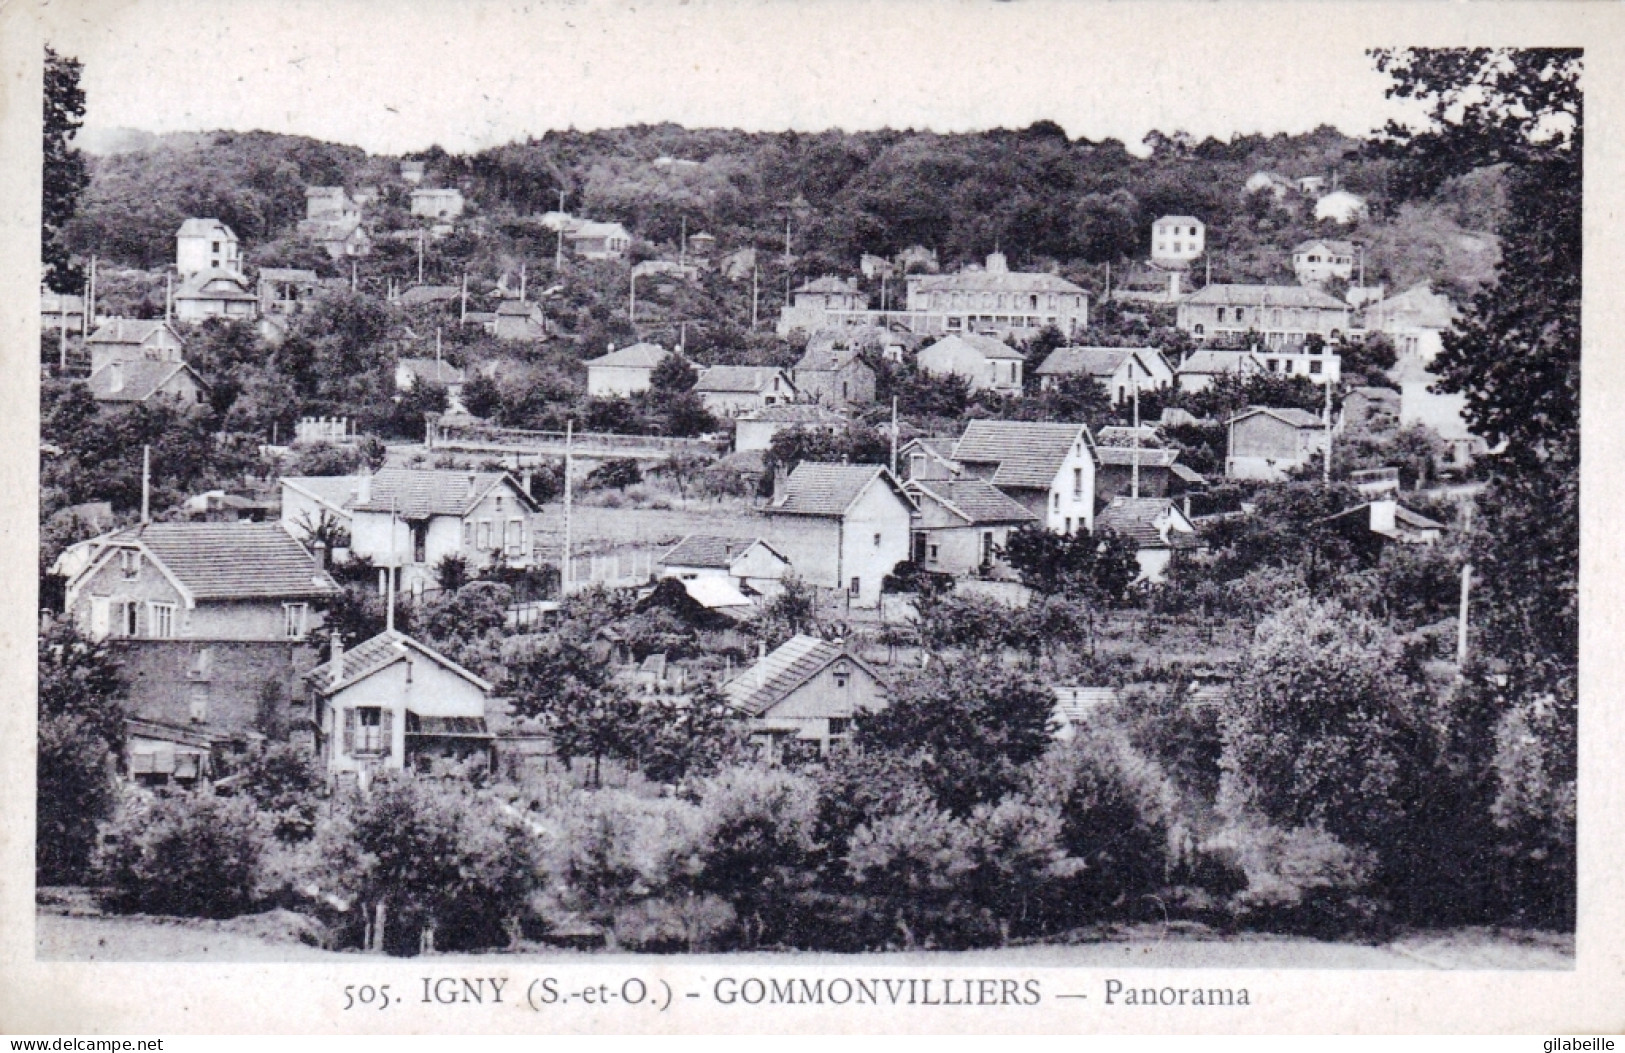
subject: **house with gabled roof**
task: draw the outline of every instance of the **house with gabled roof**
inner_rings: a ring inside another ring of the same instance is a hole
[[[994,337],[970,332],[947,335],[920,350],[916,357],[916,364],[921,371],[932,376],[958,376],[967,381],[972,391],[988,391],[1017,397],[1022,393],[1025,358],[1020,352]]]
[[[423,284],[410,286],[398,292],[392,299],[393,304],[404,307],[416,307],[459,300],[462,295],[462,287],[455,285],[443,285]]]
[[[917,508],[899,481],[883,466],[800,462],[761,511],[768,524],[765,534],[772,547],[789,559],[797,577],[822,589],[839,590],[853,607],[875,607],[880,603],[882,579],[910,557],[910,523]]]
[[[674,577],[687,581],[710,577],[725,579],[745,594],[772,595],[782,587],[783,580],[792,574],[790,560],[761,538],[690,534],[662,555],[658,561],[661,577]]]
[[[148,320],[109,316],[86,340],[85,345],[91,356],[92,373],[113,361],[150,360],[154,361],[177,362],[183,358],[184,342],[172,325],[160,319]]]
[[[388,630],[348,649],[334,633],[330,660],[305,673],[304,704],[295,716],[296,741],[307,742],[331,786],[352,780],[363,789],[375,772],[404,769],[431,772],[438,762],[462,762],[475,757],[494,767],[496,741],[488,725],[488,708],[495,702],[493,684],[410,636]]]
[[[1177,307],[1177,326],[1201,341],[1241,339],[1255,333],[1266,347],[1277,348],[1303,344],[1311,334],[1335,344],[1350,330],[1351,306],[1315,287],[1238,284],[1211,284],[1185,298]]]
[[[251,319],[256,316],[260,299],[249,287],[245,277],[233,270],[213,268],[190,274],[173,294],[174,317],[182,321],[199,321],[213,317],[232,319]]]
[[[546,335],[546,319],[540,305],[526,300],[509,298],[502,301],[497,307],[489,332],[498,339],[536,341],[544,339]]]
[[[778,432],[796,428],[834,433],[844,431],[849,425],[849,419],[840,413],[815,403],[792,403],[769,406],[763,409],[742,414],[735,420],[735,452],[767,450]]]
[[[1085,425],[1064,423],[972,420],[953,450],[952,459],[965,467],[970,475],[986,480],[1028,509],[1051,531],[1066,534],[1093,529],[1095,501],[1095,466],[1094,443]]]
[[[628,397],[651,388],[653,372],[672,352],[658,344],[644,341],[617,350],[612,345],[606,354],[587,361],[587,393],[593,397]]]
[[[1292,261],[1295,274],[1301,285],[1320,285],[1333,278],[1349,279],[1353,277],[1356,255],[1358,250],[1352,242],[1346,240],[1313,238],[1300,243],[1292,249]]]
[[[1159,350],[1148,347],[1094,347],[1079,346],[1056,348],[1035,371],[1044,389],[1055,388],[1063,378],[1090,377],[1105,388],[1114,404],[1120,404],[1133,397],[1133,392],[1168,388],[1174,382],[1174,371]]]
[[[241,261],[238,236],[219,219],[193,217],[185,220],[176,234],[176,268],[183,280],[205,271],[221,270],[240,275]]]
[[[353,496],[347,501],[353,555],[369,558],[379,568],[395,568],[400,587],[409,591],[436,588],[435,566],[448,555],[463,559],[472,570],[499,563],[516,567],[530,566],[534,558],[534,518],[541,509],[510,473],[400,468],[384,468],[372,475],[359,477]]]
[[[1233,375],[1245,379],[1248,375],[1263,373],[1265,369],[1263,362],[1252,351],[1203,348],[1190,353],[1176,370],[1176,383],[1179,390],[1193,393],[1207,390],[1217,377]]]
[[[265,315],[291,315],[299,313],[314,299],[320,288],[320,278],[314,270],[300,268],[265,268],[258,270],[257,285],[260,301],[260,312]]]
[[[1035,514],[984,479],[970,478],[954,480],[909,480],[904,487],[920,509],[913,525],[911,559],[926,570],[962,576],[995,574],[1007,569],[998,556],[1013,529],[1040,522]]]
[[[565,233],[565,239],[575,254],[587,259],[603,260],[623,258],[630,250],[632,239],[630,232],[619,222],[605,222],[581,220]]]
[[[397,360],[395,372],[395,387],[398,392],[404,392],[420,386],[444,389],[450,399],[457,400],[467,379],[463,369],[441,359],[422,357],[402,357]]]
[[[768,366],[713,365],[702,369],[693,388],[707,411],[718,417],[731,417],[796,400],[797,390],[785,369]]]
[[[897,462],[899,470],[907,480],[949,480],[959,478],[965,474],[965,468],[951,458],[958,441],[958,436],[918,436],[908,440],[899,448]]]
[[[755,662],[722,688],[726,702],[751,722],[753,737],[762,744],[765,756],[771,762],[792,762],[816,758],[850,737],[855,717],[883,710],[889,702],[889,686],[881,674],[842,644],[799,634]]]
[[[955,333],[1033,334],[1047,327],[1055,327],[1068,336],[1088,327],[1088,293],[1084,289],[1054,274],[1010,271],[1005,255],[997,251],[988,256],[985,267],[952,274],[912,275],[907,280],[907,310],[931,315],[931,331]]]
[[[1228,421],[1228,449],[1225,472],[1228,477],[1277,481],[1285,479],[1288,472],[1301,467],[1324,452],[1328,438],[1326,424],[1319,417],[1300,408],[1276,408],[1255,406],[1233,416]]]
[[[1155,583],[1163,581],[1169,566],[1176,558],[1202,548],[1202,544],[1191,521],[1174,502],[1164,498],[1115,496],[1102,510],[1096,520],[1096,531],[1110,531],[1134,541],[1139,569],[1138,580]]]
[[[803,355],[792,369],[791,376],[801,398],[842,410],[854,406],[866,406],[874,402],[876,378],[874,371],[862,360],[861,349],[855,340],[828,331],[816,333],[811,338]]]
[[[110,360],[88,378],[87,385],[93,397],[99,402],[116,403],[137,403],[165,397],[186,406],[200,405],[206,401],[210,387],[205,379],[184,361]]]

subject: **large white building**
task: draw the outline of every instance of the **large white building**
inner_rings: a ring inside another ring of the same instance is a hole
[[[914,331],[1030,335],[1052,325],[1068,337],[1088,326],[1088,298],[1086,290],[1053,274],[1011,272],[1002,253],[992,253],[984,270],[945,275],[921,275],[908,278],[907,311],[931,317],[930,323]]]
[[[1155,263],[1174,266],[1185,266],[1202,255],[1205,250],[1205,225],[1195,217],[1184,215],[1161,217],[1152,224],[1151,258]]]
[[[221,270],[236,274],[241,274],[240,242],[234,232],[220,220],[212,218],[190,218],[185,220],[176,235],[176,261],[177,271],[183,279],[208,270]]]

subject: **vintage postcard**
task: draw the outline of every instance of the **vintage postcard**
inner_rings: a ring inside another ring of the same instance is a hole
[[[1617,358],[1622,14],[1606,4],[758,2],[16,2],[0,8],[7,432],[5,707],[0,714],[0,1031],[46,1034],[230,1032],[1613,1032],[1625,1027],[1617,662],[1621,362]]]

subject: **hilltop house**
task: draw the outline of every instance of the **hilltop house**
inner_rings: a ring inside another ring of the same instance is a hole
[[[326,218],[308,218],[299,221],[296,228],[298,233],[321,246],[331,258],[359,257],[369,255],[373,246],[372,237],[359,218],[342,218],[337,216]]]
[[[1193,524],[1173,502],[1164,498],[1118,496],[1113,498],[1099,514],[1096,524],[1097,530],[1109,531],[1128,538],[1135,543],[1140,580],[1155,583],[1164,580],[1168,566],[1182,554],[1197,550],[1201,545]]]
[[[1199,340],[1238,339],[1255,333],[1270,348],[1304,343],[1309,335],[1317,335],[1330,342],[1339,342],[1350,326],[1350,306],[1314,287],[1212,284],[1196,292],[1177,305],[1177,326]]]
[[[1251,407],[1228,420],[1228,446],[1226,473],[1227,477],[1278,481],[1284,479],[1289,471],[1303,466],[1324,450],[1328,440],[1326,423],[1313,414],[1298,408]]]
[[[824,431],[832,433],[842,431],[848,426],[848,418],[819,404],[794,403],[775,405],[740,415],[735,422],[735,452],[766,451],[779,431],[795,428]]]
[[[911,560],[927,570],[963,576],[987,574],[1001,566],[996,553],[1007,543],[1010,530],[1039,522],[1039,517],[984,479],[969,478],[956,480],[910,479],[904,487],[920,509],[913,526]]]
[[[206,401],[209,390],[208,382],[189,365],[179,360],[168,361],[140,360],[112,360],[91,374],[87,382],[90,391],[95,401],[118,403],[145,402],[154,398],[168,398],[186,406],[200,405]]]
[[[617,222],[579,221],[567,230],[564,236],[574,253],[582,258],[600,260],[623,258],[630,251],[632,236],[623,225]]]
[[[988,257],[985,270],[964,271],[956,274],[910,276],[907,280],[907,307],[909,311],[933,314],[931,331],[954,333],[980,333],[1032,335],[1051,325],[1067,336],[1088,327],[1088,298],[1085,289],[1052,274],[1010,272],[1004,255],[996,252]]]
[[[1356,248],[1350,241],[1333,239],[1310,239],[1299,244],[1293,249],[1292,256],[1294,271],[1301,285],[1320,285],[1333,278],[1348,280],[1353,278]]]
[[[1278,202],[1285,199],[1294,188],[1291,182],[1278,174],[1266,171],[1259,171],[1252,174],[1244,183],[1244,193],[1249,195],[1262,192],[1269,192]]]
[[[628,397],[647,390],[651,387],[653,371],[672,353],[655,343],[640,342],[618,350],[612,346],[607,354],[587,361],[587,392],[591,397]]]
[[[844,338],[831,333],[818,333],[811,339],[804,354],[792,369],[791,378],[802,397],[838,409],[868,405],[874,402],[876,378],[874,371],[861,359],[859,348]]]
[[[111,316],[84,341],[91,355],[91,369],[93,373],[112,361],[146,360],[168,362],[181,362],[184,346],[182,339],[170,324],[161,320],[141,320]]]
[[[1068,534],[1093,530],[1095,491],[1095,469],[1094,444],[1084,424],[973,420],[954,448],[951,459],[965,467],[967,474],[988,481],[1028,509],[1051,531]]]
[[[792,571],[790,561],[762,539],[751,537],[732,537],[692,534],[687,536],[660,557],[661,576],[689,580],[711,577],[726,579],[744,594],[771,595],[778,591],[783,581]]]
[[[1151,258],[1154,263],[1164,266],[1184,267],[1202,255],[1205,250],[1205,226],[1199,219],[1188,215],[1162,216],[1152,224]]]
[[[258,275],[259,308],[262,314],[294,315],[300,312],[316,295],[320,288],[320,281],[315,271],[307,269],[279,268],[261,268]]]
[[[410,191],[410,215],[434,219],[454,219],[464,214],[465,202],[461,191],[456,188],[426,188],[420,187]]]
[[[419,387],[434,387],[444,389],[451,400],[459,400],[463,386],[466,382],[465,370],[442,360],[423,357],[402,357],[397,360],[394,379],[397,392],[403,392]]]
[[[888,685],[878,672],[841,644],[799,634],[746,669],[724,687],[724,695],[731,706],[751,721],[752,731],[769,762],[796,762],[818,757],[850,736],[854,716],[883,709],[888,701]]]
[[[305,218],[319,220],[361,220],[361,209],[359,204],[352,200],[343,186],[308,186],[305,191],[307,211]]]
[[[718,417],[735,417],[744,413],[795,401],[797,390],[784,370],[776,367],[719,365],[702,368],[693,389],[707,411]]]
[[[305,687],[294,728],[294,741],[308,744],[330,786],[353,780],[363,789],[371,775],[380,770],[432,771],[436,760],[456,762],[475,757],[494,767],[495,740],[487,726],[487,708],[494,700],[494,685],[404,633],[389,630],[347,649],[334,633],[331,659],[304,674]]]
[[[240,249],[238,239],[234,232],[217,218],[189,218],[183,222],[176,235],[176,268],[183,280],[205,271],[218,270],[239,274],[241,269]]]
[[[223,269],[209,269],[191,274],[173,294],[173,306],[175,317],[182,321],[198,321],[212,317],[231,319],[253,319],[257,313],[259,298],[251,291],[245,278],[235,271]]]
[[[842,590],[853,607],[876,607],[880,601],[882,579],[910,556],[910,523],[916,510],[911,498],[888,469],[875,465],[843,465],[801,462],[762,511],[768,522],[767,537],[773,548],[787,557],[801,580],[821,588]]]
[[[1040,377],[1041,388],[1054,388],[1065,377],[1090,377],[1105,388],[1115,405],[1131,399],[1135,390],[1145,391],[1169,388],[1174,383],[1174,372],[1159,350],[1147,347],[1057,347],[1034,372]]]
[[[994,337],[969,332],[947,335],[919,351],[916,361],[920,371],[933,376],[960,376],[968,382],[972,391],[989,391],[1019,397],[1023,388],[1024,355]]]
[[[513,340],[538,341],[546,337],[546,323],[544,314],[540,305],[520,299],[505,299],[497,307],[489,329],[492,335],[500,339]]]

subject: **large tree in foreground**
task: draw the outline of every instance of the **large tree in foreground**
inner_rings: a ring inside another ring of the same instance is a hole
[[[45,50],[44,87],[41,252],[45,281],[52,290],[61,293],[76,293],[82,290],[84,281],[82,270],[73,264],[60,239],[61,228],[76,214],[79,197],[89,180],[84,160],[79,151],[70,145],[72,137],[82,123],[85,111],[85,97],[80,85],[81,62],[69,57],[61,56],[48,46]]]

